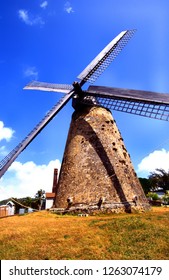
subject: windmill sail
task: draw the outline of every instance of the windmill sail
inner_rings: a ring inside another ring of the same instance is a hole
[[[110,64],[116,57],[126,45],[136,30],[128,30],[122,32],[109,43],[95,58],[80,74],[78,77],[81,81],[80,83],[81,87],[87,80],[91,83],[95,82],[96,80],[102,73]]]
[[[162,120],[169,121],[169,94],[158,93],[154,92],[137,90],[127,89],[115,88],[100,86],[90,86],[86,92],[91,95],[86,95],[83,103],[90,104],[93,95],[95,99],[95,104],[102,106],[109,109],[128,113]]]
[[[25,89],[40,90],[45,91],[58,92],[65,93],[69,93],[72,89],[73,91],[73,86],[68,84],[60,84],[48,83],[36,81],[33,81],[31,82],[23,88]]]
[[[78,94],[82,93],[81,87],[85,84],[86,81],[94,82],[100,75],[108,66],[120,52],[127,43],[132,36],[136,30],[128,30],[122,32],[104,48],[88,66],[82,72],[78,77],[81,80],[80,83],[73,83],[73,85],[57,84],[53,84],[35,81],[32,82],[25,87],[25,89],[34,89],[39,90],[59,92],[68,94],[62,98],[59,103],[56,104],[42,120],[28,135],[25,139],[10,152],[0,163],[0,179],[6,171],[13,162],[18,156],[31,142],[40,132],[51,120],[63,107],[73,96],[76,92]]]
[[[2,177],[9,167],[19,155],[32,141],[42,130],[53,118],[67,103],[70,100],[74,93],[74,91],[71,91],[69,94],[64,96],[47,114],[24,139],[24,140],[13,149],[0,163],[0,178]]]

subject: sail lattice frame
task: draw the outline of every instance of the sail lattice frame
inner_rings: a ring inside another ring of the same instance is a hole
[[[94,94],[93,96],[89,95],[85,96],[85,98],[82,102],[84,103],[82,104],[91,104],[91,99],[93,103],[93,98],[95,98],[95,105],[104,107],[111,110],[119,111],[132,114],[143,116],[145,117],[157,119],[165,121],[169,121],[169,104],[160,104],[156,102],[151,101],[144,101],[140,100],[140,101],[129,100],[124,98],[110,97],[101,96],[100,94]]]

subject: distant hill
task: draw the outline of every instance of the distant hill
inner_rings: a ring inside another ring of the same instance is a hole
[[[11,198],[0,201],[0,207],[2,205],[6,205],[7,203],[10,199]]]

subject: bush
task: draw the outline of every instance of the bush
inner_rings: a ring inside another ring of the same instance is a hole
[[[167,192],[162,198],[163,204],[168,205],[169,205],[169,193]]]
[[[160,199],[158,195],[156,194],[158,193],[150,192],[147,194],[148,199],[152,200],[156,200],[155,201]]]

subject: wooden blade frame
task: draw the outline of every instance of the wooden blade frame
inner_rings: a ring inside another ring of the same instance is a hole
[[[69,94],[64,96],[47,114],[37,125],[26,137],[23,141],[12,150],[0,163],[0,178],[2,177],[9,167],[19,155],[32,141],[42,130],[51,120],[67,103],[72,97],[74,93],[74,91],[71,91]]]
[[[58,84],[48,83],[36,81],[33,81],[31,82],[23,88],[26,89],[39,90],[44,91],[59,92],[67,94],[68,93],[72,90],[73,90],[73,86],[68,84]]]
[[[92,105],[91,104],[94,98],[94,104],[98,106],[102,106],[109,109],[128,113],[147,117],[162,120],[169,121],[169,95],[160,93],[144,91],[115,88],[106,87],[98,86],[90,86],[87,91],[85,97],[82,101],[83,103]]]
[[[109,43],[95,58],[80,74],[77,78],[81,80],[80,84],[81,86],[87,81],[91,83],[95,82],[96,80],[109,65],[116,57],[126,45],[135,32],[137,30],[128,30],[122,32]]]

